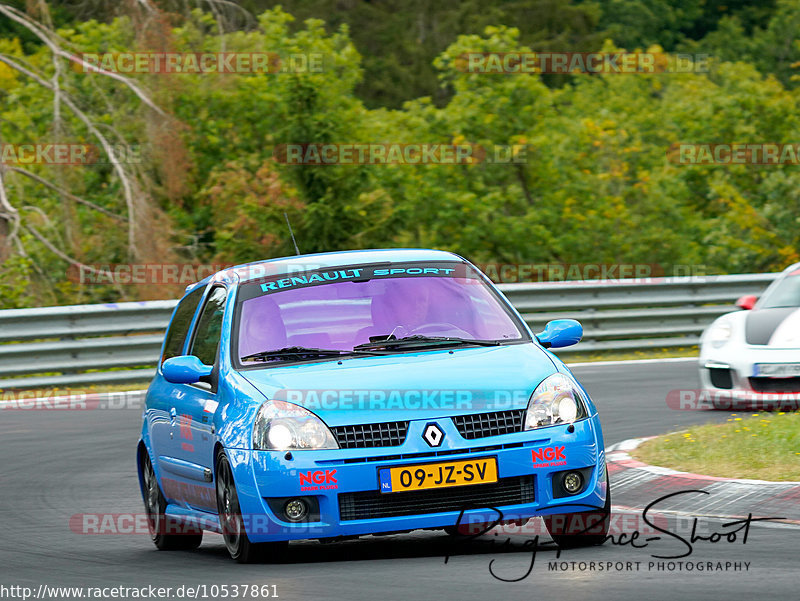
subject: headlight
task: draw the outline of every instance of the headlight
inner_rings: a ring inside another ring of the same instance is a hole
[[[715,348],[719,348],[725,345],[730,339],[732,335],[733,329],[729,321],[719,321],[712,325],[708,333],[708,338],[711,344]]]
[[[536,389],[530,399],[525,418],[525,430],[572,422],[587,416],[587,410],[582,398],[580,390],[576,383],[570,378],[564,374],[556,373],[545,379]]]
[[[328,427],[315,415],[304,408],[294,404],[283,401],[267,401],[261,406],[256,417],[253,432],[253,448],[259,450],[293,450],[316,449],[339,449],[338,445]]]

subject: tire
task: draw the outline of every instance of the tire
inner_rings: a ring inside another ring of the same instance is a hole
[[[609,530],[611,507],[611,493],[609,483],[608,474],[606,474],[607,493],[604,508],[595,510],[543,516],[548,532],[559,548],[564,549],[570,549],[602,545],[606,540]],[[591,534],[585,533],[591,530]]]
[[[167,503],[158,483],[149,455],[146,450],[142,450],[142,492],[151,540],[159,550],[192,550],[200,546],[203,536],[203,531],[185,526],[182,522],[165,514]]]
[[[284,554],[289,545],[286,541],[262,543],[252,543],[248,538],[242,517],[236,488],[230,464],[224,452],[221,448],[216,458],[216,494],[219,519],[224,541],[231,558],[240,563],[254,563],[273,562],[278,561]]]

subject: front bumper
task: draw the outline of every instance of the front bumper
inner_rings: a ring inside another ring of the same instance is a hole
[[[699,368],[703,390],[710,395],[718,398],[720,407],[725,405],[725,400],[739,401],[755,408],[767,408],[780,407],[782,403],[800,401],[800,377],[772,377],[756,374],[756,364],[790,364],[799,362],[797,349],[777,349],[768,347],[748,345],[742,348],[710,350],[701,354]]]
[[[423,429],[430,420],[411,421],[405,444],[400,447],[317,451],[293,451],[289,457],[283,452],[228,449],[246,530],[251,542],[339,537],[445,527],[462,524],[526,519],[538,515],[584,511],[603,507],[607,493],[604,452],[597,415],[575,423],[572,433],[566,425],[472,440],[463,440],[449,418],[436,420],[448,443],[433,449],[422,440]],[[478,485],[429,490],[424,496],[413,492],[379,493],[379,469],[482,457],[497,457],[499,486]],[[320,510],[313,521],[294,523],[279,518],[274,498],[312,497]],[[587,468],[585,483],[578,495],[555,497],[553,478],[559,471]],[[535,459],[534,451],[560,447],[564,458],[551,461]],[[362,517],[378,512],[382,517]],[[316,473],[319,483],[309,482]]]

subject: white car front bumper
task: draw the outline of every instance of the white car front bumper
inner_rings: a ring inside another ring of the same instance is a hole
[[[763,408],[770,408],[774,405],[794,402],[795,408],[800,405],[800,372],[795,368],[786,369],[784,373],[789,375],[776,376],[777,368],[771,368],[769,374],[763,373],[764,369],[756,369],[756,365],[775,365],[795,366],[800,365],[800,349],[779,349],[763,346],[737,346],[730,348],[712,349],[705,345],[700,358],[700,374],[703,391],[723,399],[727,398],[738,401],[751,401],[755,403],[754,408],[758,408],[759,403],[763,403]]]

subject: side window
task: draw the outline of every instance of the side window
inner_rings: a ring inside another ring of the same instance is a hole
[[[224,310],[227,291],[224,287],[217,287],[211,291],[200,316],[197,325],[190,354],[196,356],[205,364],[210,365],[214,364],[220,341]]]
[[[181,300],[178,305],[166,335],[166,340],[163,354],[161,358],[161,363],[170,358],[180,355],[193,317],[205,289],[204,287],[199,287]]]

